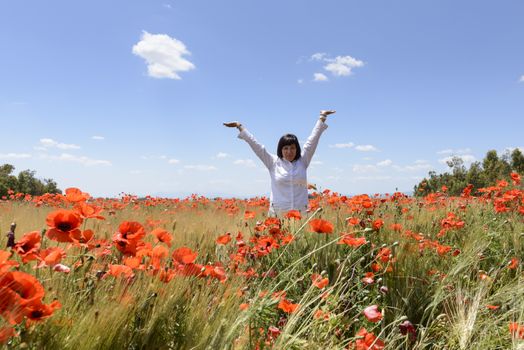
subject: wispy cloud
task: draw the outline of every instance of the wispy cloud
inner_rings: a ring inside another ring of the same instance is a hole
[[[462,149],[445,149],[437,152],[437,154],[442,154],[440,155],[449,154],[465,154],[470,153],[473,151],[469,148],[464,148]]]
[[[183,42],[166,34],[151,34],[144,31],[140,41],[132,47],[132,52],[146,61],[148,68],[148,76],[155,78],[164,78],[180,80],[179,72],[184,72],[195,69],[195,65],[182,56],[191,55]]]
[[[392,161],[390,159],[386,159],[386,160],[378,162],[376,165],[380,167],[384,167],[388,166],[392,164]]]
[[[250,168],[256,167],[256,166],[255,162],[251,159],[238,159],[233,162],[236,165],[242,165],[248,167],[252,167]]]
[[[524,75],[522,75],[519,80],[519,82],[522,82],[520,83],[524,82]]]
[[[354,144],[353,142],[349,142],[347,143],[338,143],[333,145],[329,145],[330,148],[351,148],[355,145]]]
[[[364,66],[364,62],[353,57],[349,55],[343,56],[337,56],[334,58],[330,57],[325,53],[316,53],[311,56],[310,61],[317,61],[326,63],[322,68],[335,76],[348,76],[352,74],[353,69],[358,68]]]
[[[358,151],[365,152],[375,151],[379,151],[378,150],[375,146],[371,145],[358,145],[354,148]]]
[[[37,147],[37,149],[42,150],[52,148],[57,148],[63,150],[67,150],[80,149],[81,147],[77,145],[73,144],[67,144],[58,142],[50,138],[43,138],[39,140],[40,142],[40,147]]]
[[[313,81],[320,82],[324,82],[329,80],[327,76],[325,74],[321,73],[314,73],[313,76]]]
[[[329,63],[323,68],[336,76],[347,76],[352,74],[352,68],[362,67],[365,63],[350,56],[338,56],[334,59],[325,59]]]
[[[93,159],[85,156],[81,156],[73,155],[66,153],[62,153],[61,155],[55,156],[43,155],[42,158],[47,159],[58,161],[72,162],[81,164],[85,166],[96,166],[100,165],[107,166],[111,166],[112,164],[110,161],[106,160]]]
[[[414,171],[418,171],[425,170],[425,171],[429,170],[433,168],[432,165],[424,161],[415,161],[414,164],[410,165],[401,166],[397,165],[393,165],[393,168],[398,171],[403,172],[408,171],[406,172]]]
[[[103,140],[106,138],[102,136],[95,135],[95,136],[90,137],[94,140]]]
[[[173,159],[169,159],[168,162],[170,164],[179,164],[180,162],[180,160],[172,158]]]
[[[31,155],[26,153],[7,153],[5,154],[0,154],[0,159],[22,159],[31,158]]]
[[[214,157],[218,159],[222,159],[226,158],[231,157],[231,155],[227,153],[223,152],[219,152],[219,153]]]
[[[471,163],[475,161],[477,161],[476,160],[475,156],[467,154],[463,154],[465,155],[458,155],[445,157],[438,160],[439,163],[443,164],[447,164],[447,162],[452,161],[453,157],[458,157],[462,159],[464,163]]]
[[[352,171],[356,173],[363,173],[374,172],[378,171],[378,167],[376,165],[366,164],[356,164],[352,166]]]
[[[192,170],[205,171],[213,171],[218,169],[216,167],[211,165],[206,165],[198,164],[196,165],[186,165],[185,164],[184,169]]]

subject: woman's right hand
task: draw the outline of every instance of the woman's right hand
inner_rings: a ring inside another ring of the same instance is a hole
[[[242,124],[240,122],[236,121],[231,121],[233,122],[226,122],[222,124],[227,127],[232,127],[230,128],[234,127],[239,128],[237,129],[241,130]]]

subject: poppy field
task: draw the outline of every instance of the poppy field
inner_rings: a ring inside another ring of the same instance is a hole
[[[311,193],[308,215],[291,210],[282,218],[267,217],[268,198],[235,199],[209,198],[196,195],[179,199],[127,196],[112,199],[94,198],[77,188],[69,188],[64,193],[34,197],[12,192],[0,201],[0,226],[3,230],[0,254],[0,342],[7,349],[454,349],[524,349],[524,192],[519,174],[512,174],[511,180],[500,180],[494,186],[481,189],[465,188],[459,197],[448,196],[446,188],[423,197],[412,197],[401,194],[344,196],[329,190]],[[11,243],[4,234],[12,221],[17,223],[15,239]]]

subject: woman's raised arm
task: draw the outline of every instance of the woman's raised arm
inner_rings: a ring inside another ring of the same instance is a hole
[[[314,154],[318,144],[321,135],[324,130],[328,127],[325,123],[325,121],[328,115],[335,113],[335,111],[331,110],[322,110],[318,121],[313,129],[311,134],[305,143],[303,147],[302,158],[304,163],[306,167],[308,167]]]
[[[224,126],[229,127],[236,127],[240,132],[238,137],[246,141],[250,146],[254,152],[269,170],[272,168],[275,161],[276,157],[268,152],[265,147],[257,141],[254,137],[247,129],[243,127],[241,123],[236,121],[232,122],[223,123]]]

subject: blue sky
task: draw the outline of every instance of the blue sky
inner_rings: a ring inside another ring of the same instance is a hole
[[[221,126],[222,121],[239,120],[273,153],[280,135],[292,132],[304,143],[322,109],[336,109],[321,140],[309,173],[309,182],[346,194],[409,191],[429,170],[446,171],[445,158],[458,154],[467,162],[481,160],[490,148],[499,151],[524,146],[524,3],[520,1],[489,2],[485,1],[248,1],[98,0],[88,1],[0,1],[0,117],[3,132],[0,141],[0,163],[12,163],[17,170],[33,169],[40,178],[54,178],[62,189],[74,186],[97,196],[115,196],[122,193],[182,196],[192,193],[229,196],[267,195],[270,187],[267,171],[243,141],[237,139],[237,131]]]

